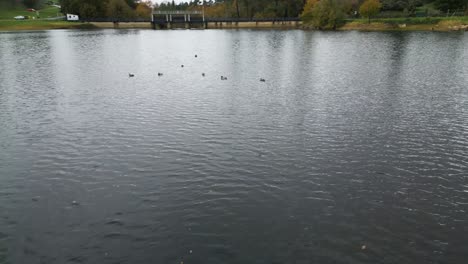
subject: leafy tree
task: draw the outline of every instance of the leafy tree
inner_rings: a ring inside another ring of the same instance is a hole
[[[97,18],[106,16],[106,9],[108,0],[60,0],[61,5],[62,13],[67,13],[76,14],[84,18]]]
[[[369,18],[368,19],[368,23],[370,24],[370,18],[378,13],[381,7],[381,2],[380,4],[379,0],[366,0],[360,7],[359,11],[361,15],[361,16]]]
[[[136,9],[137,5],[136,1],[134,0],[125,0],[125,1],[130,8],[135,9]]]
[[[335,0],[308,0],[301,15],[304,22],[311,25],[315,28],[320,29],[335,29],[342,20],[343,18],[343,7]]]
[[[305,22],[311,22],[313,18],[313,10],[316,5],[319,1],[320,0],[307,0],[302,13],[301,14],[301,19]]]
[[[136,11],[135,11],[137,16],[141,18],[147,18],[151,16],[151,12],[152,10],[149,4],[151,3],[140,2],[136,7]]]
[[[89,3],[84,3],[80,6],[79,11],[78,15],[79,14],[82,18],[93,18],[98,16],[96,6],[88,4]]]
[[[359,1],[357,0],[339,0],[339,2],[338,2],[341,7],[343,12],[348,15],[354,15],[354,11],[357,11],[359,7]]]
[[[450,10],[450,11],[461,10],[467,10],[468,2],[467,0],[436,0],[435,3],[436,8],[442,11],[446,12]]]
[[[207,17],[215,16],[218,17],[236,17],[241,18],[264,17],[298,17],[301,12],[306,0],[204,0],[205,12]],[[190,2],[175,3],[170,0],[162,3],[158,6],[157,10],[199,10],[201,9],[198,3],[203,0],[190,0]]]
[[[130,18],[134,16],[133,10],[129,7],[125,0],[109,0],[108,4],[107,5],[106,13],[107,17],[119,20],[120,19],[126,18]]]
[[[33,8],[38,9],[44,4],[44,1],[42,0],[24,0],[22,1],[24,5],[25,6],[29,8]]]
[[[6,8],[4,9],[15,7],[20,5],[21,4],[17,2],[19,1],[13,0],[0,0],[0,8]]]
[[[239,19],[240,16],[239,1],[240,0],[233,0],[233,6],[235,6],[236,14]]]
[[[381,8],[382,10],[401,11],[405,11],[405,13],[412,14],[416,11],[416,8],[422,5],[427,0],[381,0],[381,4],[382,4]]]

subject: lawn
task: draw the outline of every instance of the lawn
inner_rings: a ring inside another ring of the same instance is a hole
[[[60,21],[33,20],[24,20],[20,21],[10,20],[0,20],[0,32],[5,30],[9,31],[22,30],[37,30],[60,29],[91,29],[96,27],[92,25],[93,24],[76,22]]]
[[[17,8],[0,8],[0,20],[10,19],[8,20],[14,19],[15,16],[24,16],[37,17],[37,16],[36,12],[30,12],[25,9],[27,8],[19,8],[15,7]],[[61,16],[60,9],[56,7],[50,6],[46,6],[42,9],[38,10],[39,12],[39,17],[42,18],[49,18],[54,17]]]

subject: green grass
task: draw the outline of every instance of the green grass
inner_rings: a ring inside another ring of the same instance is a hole
[[[20,21],[10,20],[0,20],[0,31],[31,30],[37,30],[60,29],[92,29],[96,27],[92,24],[76,22],[60,21],[31,20],[24,20]]]
[[[17,7],[13,8],[0,8],[0,20],[9,20],[14,19],[15,16],[28,16],[32,17],[32,16],[36,17],[37,16],[36,12],[30,12],[26,11],[26,8],[22,8]],[[56,7],[50,6],[46,6],[42,9],[38,10],[40,18],[45,18],[56,17],[58,13],[59,17],[60,15],[60,9]]]
[[[62,11],[58,8],[53,6],[48,6],[44,8],[38,11],[40,11],[40,17],[42,18],[55,17],[59,16],[63,15],[59,12]]]

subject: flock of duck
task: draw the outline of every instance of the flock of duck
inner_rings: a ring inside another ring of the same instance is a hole
[[[228,80],[228,78],[227,77],[222,75],[221,78],[221,80]],[[134,77],[135,77],[135,74],[131,73],[129,73],[129,78]],[[163,73],[159,72],[156,74],[160,77],[163,76]],[[267,81],[263,78],[260,78],[260,82],[265,82]],[[204,77],[206,76],[205,73],[202,73],[203,78]],[[181,68],[184,68],[184,66],[182,63]],[[195,58],[199,57],[197,56],[199,55],[195,55]]]

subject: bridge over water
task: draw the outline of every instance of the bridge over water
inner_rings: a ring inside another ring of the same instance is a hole
[[[254,28],[289,27],[288,28],[300,26],[300,18],[264,18],[260,19],[252,18],[253,19],[245,18],[206,18],[203,11],[162,11],[156,10],[152,12],[151,22],[154,29],[191,28]]]

